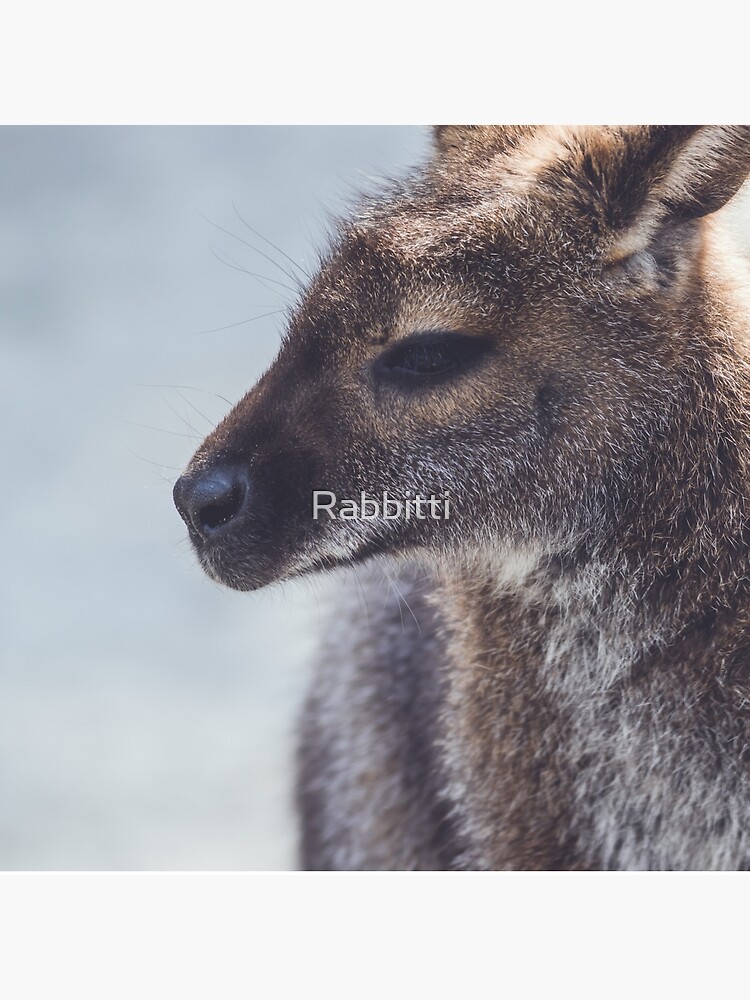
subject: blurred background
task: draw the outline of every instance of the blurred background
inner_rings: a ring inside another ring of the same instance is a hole
[[[334,215],[384,175],[399,175],[427,155],[429,132],[417,127],[0,128],[0,424],[2,572],[0,599],[0,869],[294,869],[297,831],[292,806],[293,730],[325,597],[325,580],[243,595],[220,589],[198,569],[171,501],[171,485],[209,429],[254,382],[276,353],[285,306],[295,299],[295,268],[274,244],[303,268],[312,269]]]

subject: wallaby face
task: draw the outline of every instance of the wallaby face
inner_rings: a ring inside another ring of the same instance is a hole
[[[205,570],[231,587],[250,589],[312,571],[368,561],[358,574],[370,616],[361,624],[345,587],[328,628],[300,729],[297,799],[302,823],[302,861],[307,868],[750,868],[750,575],[750,312],[743,275],[713,215],[736,193],[750,170],[750,126],[524,127],[446,127],[437,129],[435,159],[415,178],[363,206],[345,226],[295,314],[275,364],[200,447],[174,494]],[[450,518],[313,518],[313,491],[332,491],[337,497],[450,495]],[[376,554],[395,556],[397,601],[382,600]]]
[[[205,570],[228,586],[251,590],[278,579],[358,561],[376,553],[431,552],[437,554],[540,543],[551,546],[590,529],[622,488],[680,392],[679,362],[693,350],[685,320],[700,254],[700,218],[727,201],[744,179],[750,148],[748,128],[646,127],[624,128],[441,127],[436,134],[436,158],[420,177],[365,207],[348,223],[295,314],[275,364],[202,445],[174,492]],[[337,496],[450,494],[450,519],[355,521],[312,517],[312,490],[332,490]]]

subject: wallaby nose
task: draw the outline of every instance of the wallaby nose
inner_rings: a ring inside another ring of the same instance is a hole
[[[249,477],[244,470],[232,467],[210,468],[197,473],[188,473],[180,477],[175,484],[173,492],[174,502],[183,520],[203,538],[207,538],[228,525],[238,517],[246,508],[249,492]]]

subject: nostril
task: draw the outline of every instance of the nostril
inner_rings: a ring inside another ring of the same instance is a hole
[[[246,503],[249,485],[246,474],[242,470],[230,469],[215,469],[197,474],[188,474],[180,479],[175,486],[174,497],[177,508],[186,523],[202,536],[206,537],[235,519],[244,508]]]
[[[237,481],[231,488],[228,493],[207,503],[197,511],[198,521],[198,528],[203,534],[207,534],[232,520],[243,506],[246,491],[244,483]]]

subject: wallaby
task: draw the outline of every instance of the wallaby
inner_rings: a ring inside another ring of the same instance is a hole
[[[735,195],[750,170],[750,126],[437,126],[433,158],[418,173],[363,202],[345,224],[296,310],[275,363],[206,440],[175,487],[175,500],[205,571],[231,588],[250,590],[305,574],[355,565],[366,602],[352,583],[342,588],[301,724],[298,785],[303,867],[318,869],[750,869],[750,307],[743,301],[748,279],[715,214]],[[326,507],[312,515],[315,491],[339,498],[449,496],[450,516],[358,517]],[[391,578],[393,598],[383,607],[382,565]]]

